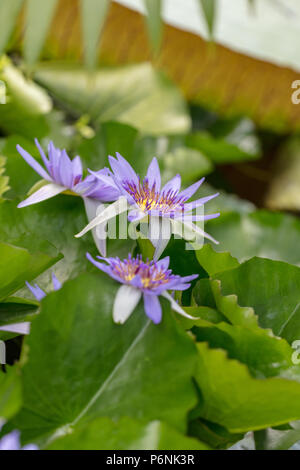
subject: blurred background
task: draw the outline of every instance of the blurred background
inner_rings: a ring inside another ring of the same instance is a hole
[[[298,212],[300,208],[300,81],[300,52],[297,46],[300,30],[300,3],[296,0],[70,0],[0,0],[0,193],[3,198],[23,197],[37,177],[15,151],[17,142],[38,158],[32,139],[38,137],[45,146],[52,139],[57,146],[65,147],[72,157],[78,153],[87,167],[97,170],[107,164],[107,155],[120,151],[142,175],[153,156],[158,156],[165,180],[180,172],[185,186],[202,176],[207,176],[202,193],[217,188],[223,193],[208,209],[222,211],[222,218],[209,223],[211,233],[218,238],[222,223],[221,250],[228,249],[241,260],[257,255],[283,260],[296,264],[300,264],[300,253],[293,249],[298,238],[300,227],[297,219],[273,211]],[[282,247],[282,233],[286,241]]]

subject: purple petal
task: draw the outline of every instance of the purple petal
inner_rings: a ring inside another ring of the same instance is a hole
[[[169,266],[170,258],[171,257],[167,256],[166,257],[156,262],[156,264],[158,268],[163,270],[167,270]]]
[[[81,180],[83,172],[81,159],[79,158],[81,157],[77,156],[72,160],[72,168],[73,178],[73,182],[72,187],[75,183],[76,184]]]
[[[39,447],[37,445],[33,444],[29,444],[25,446],[22,449],[22,450],[27,451],[27,450],[31,451],[35,450],[39,450]]]
[[[205,204],[205,203],[218,196],[219,196],[219,193],[215,193],[215,194],[204,197],[186,204],[184,204],[184,210],[186,211],[190,211],[197,207],[198,207]]]
[[[155,187],[156,191],[159,191],[161,186],[161,178],[159,166],[156,158],[154,157],[149,165],[146,177],[148,181],[150,187],[151,189],[155,183]]]
[[[113,273],[111,267],[103,263],[98,262],[88,253],[86,253],[86,256],[89,261],[96,267],[107,274],[111,277],[117,281],[121,283],[124,283],[124,281],[118,276]],[[100,258],[103,259],[105,258]]]
[[[20,450],[19,431],[14,431],[4,436],[0,441],[0,450]]]
[[[41,301],[46,295],[46,293],[36,284],[33,286],[26,281],[26,284],[29,289],[32,293],[36,299],[36,300]]]
[[[50,164],[49,162],[50,168],[50,173],[55,181],[59,181],[60,177],[59,167],[60,151],[59,149],[56,149],[52,141],[51,141],[48,146],[48,153]]]
[[[73,168],[72,163],[65,150],[62,150],[59,159],[59,182],[64,186],[68,188],[72,188],[73,182]]]
[[[194,275],[184,276],[186,277],[181,277],[181,282],[189,282],[194,280],[198,278],[200,276],[197,274],[192,274]]]
[[[183,199],[186,200],[190,199],[199,188],[203,182],[204,182],[205,178],[202,178],[202,179],[195,183],[190,186],[181,192],[180,193],[178,196]]]
[[[54,291],[55,291],[59,290],[62,286],[61,282],[57,279],[53,271],[52,273],[52,282]]]
[[[160,323],[162,318],[162,311],[160,303],[158,296],[154,295],[151,295],[144,293],[144,306],[146,315],[156,324]]]
[[[39,143],[38,139],[36,137],[35,139],[35,143],[38,149],[40,154],[47,169],[49,172],[49,161],[44,152],[44,151]]]
[[[117,157],[117,160],[109,155],[109,161],[112,169],[115,175],[118,179],[121,182],[125,180],[134,181],[137,185],[139,181],[137,174],[136,173],[128,162],[118,153],[116,153]]]
[[[50,176],[40,164],[26,151],[19,145],[16,146],[17,150],[27,163],[44,179],[48,181],[52,181],[52,179]]]
[[[103,170],[96,172],[89,170],[91,175],[87,176],[84,181],[78,184],[73,190],[87,197],[98,200],[104,202],[111,202],[117,200],[120,195],[120,190],[116,185],[112,177]]]
[[[180,190],[181,184],[181,176],[178,174],[168,182],[165,185],[162,189],[161,192],[163,193],[167,193],[168,191],[177,192]]]
[[[18,203],[18,208],[26,207],[27,206],[33,204],[35,204],[53,197],[61,193],[66,190],[66,188],[62,186],[58,185],[54,183],[50,183],[42,187],[33,194],[19,204]]]

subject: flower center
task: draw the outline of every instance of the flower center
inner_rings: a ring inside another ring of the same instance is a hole
[[[123,184],[124,189],[131,195],[136,203],[143,212],[147,212],[149,211],[156,210],[162,213],[165,213],[173,211],[183,210],[184,198],[178,197],[178,191],[174,191],[170,190],[161,193],[156,190],[156,186],[155,182],[150,188],[149,183],[147,178],[145,178],[142,183],[140,180],[138,185],[132,181],[124,181]]]
[[[136,258],[131,258],[121,261],[118,259],[113,261],[111,265],[113,272],[126,282],[130,283],[137,275],[141,283],[141,287],[147,289],[153,289],[167,283],[176,276],[171,274],[171,271],[157,266],[158,264],[153,261],[147,262],[148,263],[143,262],[140,256]]]

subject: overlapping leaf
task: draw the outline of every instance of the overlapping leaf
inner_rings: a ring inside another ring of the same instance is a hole
[[[48,448],[52,450],[135,450],[207,450],[211,448],[197,439],[186,437],[166,424],[159,421],[153,421],[147,424],[144,424],[129,418],[122,418],[116,422],[107,418],[98,418],[84,426],[82,426],[72,434],[54,441]]]
[[[256,379],[251,376],[247,367],[236,360],[228,359],[225,351],[214,349],[209,349],[205,343],[198,344],[199,358],[196,379],[201,391],[203,401],[201,412],[203,418],[222,425],[232,432],[245,432],[249,430],[255,430],[278,425],[300,418],[300,405],[299,401],[300,383],[295,381],[275,377],[264,379]]]

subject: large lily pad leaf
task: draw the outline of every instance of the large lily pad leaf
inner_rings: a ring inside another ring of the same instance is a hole
[[[29,358],[23,369],[24,407],[12,425],[22,430],[24,441],[31,441],[67,432],[79,424],[100,416],[115,418],[126,416],[147,421],[161,419],[181,430],[185,430],[185,416],[195,403],[195,394],[191,379],[194,369],[196,354],[194,344],[184,331],[177,326],[166,303],[163,304],[163,322],[158,326],[151,323],[145,315],[141,304],[124,326],[114,324],[112,318],[112,307],[118,284],[104,275],[85,274],[72,281],[67,282],[62,289],[47,296],[42,302],[42,312],[33,323],[31,333],[26,342],[25,351],[29,350]]]
[[[12,417],[19,409],[21,407],[22,401],[21,380],[19,367],[7,367],[5,373],[0,370],[0,427],[1,425],[1,419],[8,419]]]
[[[300,268],[281,262],[267,259],[253,258],[234,269],[221,273],[215,275],[221,284],[221,292],[223,296],[235,294],[239,305],[246,307],[253,307],[258,317],[260,325],[264,328],[271,328],[275,334],[283,337],[290,341],[300,338],[300,311],[299,307],[300,297]]]
[[[45,87],[58,99],[77,115],[84,113],[88,114],[97,123],[113,120],[117,120],[134,126],[146,134],[162,134],[183,133],[188,131],[191,123],[185,103],[179,91],[166,77],[152,68],[151,64],[146,63],[124,67],[104,68],[95,71],[92,77],[83,68],[61,65],[63,64],[43,64],[37,67],[35,77],[38,82]]]
[[[293,264],[300,264],[300,248],[299,243],[300,227],[300,223],[298,218],[286,214],[269,212],[264,210],[259,210],[248,214],[224,213],[217,219],[210,221],[206,224],[206,229],[215,238],[220,241],[219,245],[213,247],[217,251],[228,251],[241,262],[246,260],[254,256],[264,257],[276,260],[281,260]]]
[[[57,254],[58,253],[50,255],[39,250],[29,251],[28,249],[0,242],[0,299],[2,300],[8,297],[19,289],[24,286],[25,281],[30,281],[42,272],[58,261],[62,257]],[[50,251],[53,253],[53,246]],[[44,243],[42,244],[45,246],[48,244]]]
[[[225,351],[217,349],[209,349],[205,343],[198,343],[199,358],[196,375],[197,382],[200,388],[203,401],[201,412],[202,417],[226,427],[231,432],[245,432],[283,424],[300,418],[300,404],[299,400],[300,386],[299,382],[276,377],[264,379],[256,379],[251,376],[247,367],[236,360],[228,359]]]
[[[197,439],[184,436],[168,425],[159,421],[153,421],[147,424],[144,424],[132,419],[126,418],[122,418],[117,422],[107,418],[99,418],[79,428],[72,434],[56,440],[47,448],[51,450],[157,450],[207,450],[211,448]]]

